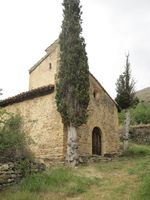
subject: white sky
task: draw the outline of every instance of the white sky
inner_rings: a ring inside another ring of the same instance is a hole
[[[132,71],[132,75],[136,81],[136,89],[138,90],[150,86],[150,4],[150,0],[81,0],[82,9],[83,13],[82,17],[83,21],[83,34],[87,47],[86,49],[88,54],[90,70],[114,99],[115,95],[115,84],[117,79],[124,69],[125,61],[125,53],[130,52],[130,60]],[[16,94],[28,90],[28,70],[45,54],[44,50],[55,40],[57,39],[61,30],[62,14],[62,0],[0,0],[0,86],[3,90],[3,94],[2,99]]]

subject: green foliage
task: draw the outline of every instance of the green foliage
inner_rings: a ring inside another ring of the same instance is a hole
[[[120,75],[118,81],[117,79],[116,88],[117,96],[115,100],[122,109],[128,109],[128,108],[133,106],[138,103],[138,99],[137,96],[135,99],[135,93],[134,89],[135,83],[133,79],[131,79],[131,73],[129,59],[129,55],[127,55],[126,58],[126,62],[125,71]]]
[[[128,150],[124,153],[124,155],[129,156],[149,156],[150,154],[150,147],[149,146],[141,145],[131,144],[133,145],[130,145]]]
[[[87,116],[87,109],[89,101],[89,72],[87,55],[85,49],[85,43],[83,38],[81,35],[82,30],[81,25],[81,8],[79,0],[72,0],[74,1],[67,0],[63,0],[64,12],[64,19],[62,25],[62,30],[59,38],[60,50],[60,68],[58,74],[58,81],[56,87],[56,98],[57,108],[61,115],[64,124],[68,125],[72,124],[75,128],[79,126],[86,122]]]
[[[88,192],[91,186],[97,186],[100,181],[101,183],[101,179],[93,177],[84,177],[80,176],[74,171],[70,169],[62,167],[56,168],[53,167],[44,172],[30,175],[24,178],[19,185],[14,186],[3,192],[4,193],[0,196],[2,200],[23,200],[30,199],[34,200],[34,199],[38,200],[43,199],[49,199],[53,200],[64,199],[77,196],[77,195],[81,195],[84,193]]]
[[[15,115],[10,113],[8,113],[4,110],[0,110],[0,160],[6,159],[5,160],[6,162],[7,158],[10,162],[10,160],[19,159],[27,156],[28,152],[26,147],[29,140],[26,136],[24,132],[22,131],[21,126],[22,125],[21,118],[19,115]]]
[[[18,163],[17,164],[17,170],[18,168],[21,172],[23,176],[25,176],[29,174],[30,174],[31,170],[31,165],[30,161],[34,159],[33,158],[32,156],[31,158],[31,154],[27,154],[30,155],[30,156],[26,156],[25,159],[20,159]]]
[[[74,175],[72,171],[66,168],[57,168],[53,169],[50,169],[40,174],[35,174],[31,175],[28,177],[24,178],[24,179],[21,183],[21,190],[25,191],[34,192],[39,192],[37,193],[49,191],[54,192],[64,192],[68,194],[69,195],[74,195],[85,192],[89,187],[91,184],[95,184],[96,183],[95,179],[87,178],[78,176]]]
[[[49,189],[49,187],[53,188],[55,191],[56,187],[64,186],[63,185],[65,184],[70,180],[72,176],[70,172],[64,169],[56,169],[54,170],[50,170],[46,172],[39,174],[34,174],[30,176],[29,177],[24,179],[21,184],[21,188],[24,190],[32,192],[39,192],[44,191],[48,189]]]
[[[130,109],[131,123],[131,125],[145,124],[149,124],[150,122],[150,106],[149,104],[145,104],[141,103],[139,104],[135,107]],[[123,110],[123,111],[119,113],[119,123],[122,124],[124,123],[125,117],[125,110]]]
[[[146,124],[150,123],[150,105],[141,103],[142,104],[138,104],[135,109],[133,109],[131,110],[131,114],[132,124],[139,124],[143,123],[141,124]]]

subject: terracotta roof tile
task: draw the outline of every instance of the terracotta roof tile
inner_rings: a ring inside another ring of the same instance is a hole
[[[27,100],[41,96],[42,96],[52,93],[54,90],[54,85],[49,85],[41,87],[35,89],[29,90],[31,91],[24,92],[12,97],[10,97],[1,101],[0,102],[0,107],[4,107],[12,104],[21,102]]]

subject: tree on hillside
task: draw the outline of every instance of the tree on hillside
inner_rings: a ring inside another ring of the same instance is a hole
[[[130,54],[126,55],[126,60],[125,71],[120,75],[118,81],[117,79],[116,88],[117,96],[115,100],[122,109],[127,109],[135,104],[137,100],[135,96],[135,91],[134,86],[135,88],[135,83],[134,79],[131,78],[131,73],[129,59],[129,55]]]
[[[135,91],[134,86],[135,88],[135,83],[134,79],[131,78],[131,72],[129,59],[129,55],[130,54],[126,55],[126,60],[125,71],[120,75],[118,81],[117,79],[116,87],[117,95],[116,99],[115,99],[118,104],[121,108],[126,110],[125,128],[124,135],[124,150],[126,151],[128,148],[128,138],[130,122],[130,113],[128,109],[138,103],[138,99],[135,96]]]
[[[77,132],[77,128],[86,122],[87,118],[87,109],[89,101],[89,73],[88,60],[87,55],[85,49],[85,44],[84,39],[81,35],[82,31],[81,22],[82,24],[81,16],[82,12],[81,11],[80,0],[63,0],[64,11],[63,9],[64,18],[62,24],[62,30],[59,38],[60,50],[60,66],[58,74],[58,81],[56,87],[56,98],[57,108],[61,115],[63,123],[67,129],[68,134],[67,145],[67,154],[66,158],[68,162],[72,167],[78,164],[79,157],[78,153]]]

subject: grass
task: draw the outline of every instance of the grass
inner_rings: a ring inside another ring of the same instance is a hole
[[[127,156],[145,156],[150,155],[150,147],[147,145],[148,146],[144,145],[140,145],[132,144],[129,148],[127,152],[124,154]]]
[[[148,146],[131,145],[128,151],[125,155],[112,161],[103,161],[94,164],[90,164],[86,166],[80,166],[74,169],[70,169],[63,167],[54,167],[50,168],[43,173],[38,174],[34,174],[23,179],[20,184],[8,188],[1,192],[0,196],[0,200],[61,200],[59,199],[66,200],[118,200],[150,200],[150,147]]]
[[[59,197],[65,197],[63,196],[73,197],[80,194],[85,193],[91,186],[92,185],[97,185],[100,180],[101,179],[90,177],[84,177],[76,175],[73,170],[63,167],[59,168],[52,168],[42,173],[38,174],[34,174],[27,177],[22,180],[20,184],[12,187],[2,193],[4,198],[0,198],[2,200],[21,200],[36,199],[36,200],[45,198],[45,194],[49,194],[51,196],[50,200],[54,194],[54,199],[56,199]]]
[[[68,195],[73,195],[85,192],[89,187],[92,184],[96,184],[96,183],[95,179],[87,178],[83,177],[85,178],[72,174],[74,173],[69,169],[65,168],[57,168],[53,169],[50,169],[45,172],[41,174],[35,174],[28,177],[24,179],[21,183],[20,187],[22,191],[37,192],[37,193],[42,192],[46,192],[50,190],[52,192],[56,192],[60,193],[61,191],[62,193],[64,192]]]
[[[137,192],[138,196],[137,194],[137,199],[149,200],[150,198],[150,173],[149,173],[144,176],[142,182],[144,183],[141,185],[141,189],[140,187],[138,194]]]

